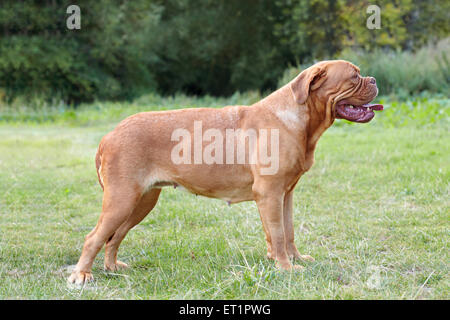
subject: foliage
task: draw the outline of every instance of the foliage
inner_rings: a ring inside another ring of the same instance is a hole
[[[436,92],[448,94],[450,87],[450,66],[449,62],[450,56],[450,38],[440,42],[435,46],[430,45],[420,49],[415,54],[407,51],[399,52],[379,49],[369,52],[346,50],[338,56],[353,62],[359,66],[364,74],[374,76],[377,80],[377,84],[382,94],[387,94],[395,92],[399,93],[403,93],[402,97],[406,98],[413,93],[419,93],[423,91]]]
[[[156,91],[162,94],[171,94],[181,91],[191,94],[229,95],[236,91],[273,89],[285,69],[290,65],[302,64],[356,50],[376,51],[389,49],[414,51],[427,44],[449,36],[448,15],[449,1],[423,1],[399,0],[395,1],[313,0],[242,1],[238,0],[120,0],[76,1],[81,9],[81,30],[68,30],[65,25],[67,17],[66,8],[73,1],[27,0],[2,0],[0,6],[0,87],[9,102],[21,95],[30,100],[37,98],[75,103],[100,99],[131,99],[143,94]],[[367,7],[371,3],[381,7],[381,30],[366,29]]]
[[[415,52],[403,51],[397,51],[386,49],[376,49],[372,51],[346,49],[332,58],[348,60],[360,67],[362,75],[374,76],[377,80],[377,84],[381,95],[395,94],[398,99],[403,99],[407,100],[411,94],[419,94],[423,92],[441,93],[447,95],[450,89],[450,66],[449,62],[450,44],[450,37],[439,42],[435,45],[429,45],[420,49]],[[278,86],[281,86],[294,78],[300,71],[309,66],[309,64],[287,68],[278,82]]]
[[[113,1],[78,1],[78,5],[82,8],[82,29],[78,31],[66,29],[66,9],[72,1],[35,1],[29,0],[21,2],[8,0],[2,2],[0,10],[0,30],[3,30],[0,39],[0,86],[5,88],[7,99],[22,95],[49,98],[61,98],[68,102],[89,101],[95,98],[110,99],[132,96],[144,89],[147,91],[156,86],[153,73],[147,68],[154,56],[144,54],[152,43],[150,30],[158,22],[158,10],[146,1]]]

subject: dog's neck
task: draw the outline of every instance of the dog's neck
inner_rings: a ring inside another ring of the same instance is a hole
[[[312,93],[304,104],[297,103],[288,84],[251,106],[254,107],[264,109],[264,112],[269,112],[283,124],[289,132],[296,137],[299,142],[306,141],[304,160],[305,170],[309,170],[314,161],[314,153],[317,142],[323,133],[331,126],[334,121],[334,115],[331,110],[331,101],[325,101],[319,97]],[[305,132],[307,133],[305,138]]]
[[[329,100],[318,97],[314,94],[311,94],[308,98],[306,102],[310,114],[308,136],[309,134],[309,143],[315,146],[318,140],[321,136],[333,123],[335,119],[335,115],[332,111],[331,101]]]
[[[300,104],[296,102],[289,86],[285,85],[253,105],[255,107],[266,109],[278,118],[289,131],[302,133],[306,131],[308,134],[308,139],[311,145],[315,145],[320,137],[326,129],[330,127],[334,121],[334,116],[331,112],[331,106],[328,105],[329,101],[324,101],[319,97],[312,93],[304,104]]]

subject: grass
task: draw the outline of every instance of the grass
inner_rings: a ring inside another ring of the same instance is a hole
[[[265,259],[266,251],[262,228],[255,204],[251,202],[228,206],[222,201],[199,197],[170,188],[164,189],[157,206],[146,219],[128,234],[119,251],[119,258],[130,265],[131,269],[110,274],[103,271],[103,252],[96,258],[93,271],[96,281],[80,290],[67,286],[68,268],[77,262],[85,236],[96,224],[100,210],[102,193],[95,174],[94,156],[100,138],[115,126],[117,119],[140,110],[139,103],[84,106],[67,119],[66,110],[47,109],[54,118],[45,119],[44,112],[36,111],[33,118],[26,118],[27,111],[3,111],[0,130],[0,298],[55,299],[449,299],[449,171],[448,99],[420,98],[399,104],[386,98],[387,109],[367,125],[348,125],[342,121],[328,130],[321,139],[316,154],[316,164],[301,180],[295,191],[295,223],[296,243],[301,253],[315,256],[315,263],[304,263],[306,271],[295,273],[277,271],[272,262]],[[168,108],[187,106],[219,105],[252,100],[258,97],[238,96],[220,100],[181,98],[159,101]]]

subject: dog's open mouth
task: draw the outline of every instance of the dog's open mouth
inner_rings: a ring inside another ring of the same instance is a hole
[[[373,118],[375,114],[373,111],[379,111],[383,110],[383,105],[379,104],[368,104],[358,105],[350,104],[344,101],[341,101],[336,106],[336,118],[345,119],[353,122],[364,123],[369,122]]]

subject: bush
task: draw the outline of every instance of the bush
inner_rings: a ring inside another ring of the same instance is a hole
[[[130,2],[102,0],[93,2],[86,0],[76,2],[82,9],[82,23],[81,30],[68,30],[65,25],[67,17],[66,10],[71,1],[48,2],[44,5],[39,1],[28,0],[24,1],[3,0],[0,11],[0,88],[4,88],[6,100],[10,102],[18,96],[23,96],[30,100],[39,99],[52,100],[61,98],[69,103],[94,100],[95,98],[106,99],[129,98],[141,93],[157,89],[154,75],[148,67],[153,58],[151,47],[151,34],[148,30],[158,22],[158,7],[144,0]]]
[[[81,30],[66,29],[67,7],[74,1],[0,0],[0,88],[4,89],[5,99],[9,102],[18,97],[24,97],[28,99],[61,100],[69,104],[97,100],[131,100],[140,95],[155,92],[166,95],[181,92],[198,95],[230,96],[236,91],[261,90],[273,90],[279,77],[288,65],[335,56],[345,48],[387,48],[403,50],[415,50],[428,41],[435,41],[449,35],[449,27],[445,24],[450,5],[445,1],[377,0],[383,11],[383,27],[379,30],[369,30],[365,25],[367,1],[339,0],[293,0],[285,1],[199,0],[80,0],[75,2],[81,9]],[[448,86],[448,59],[440,54],[449,49],[446,44],[432,64],[426,63],[430,59],[428,48],[422,54],[394,53],[378,50],[368,53],[346,50],[341,56],[350,59],[378,77],[383,91],[389,92],[396,88],[403,88],[406,93],[426,90],[443,92]],[[436,72],[436,79],[430,76]]]
[[[369,52],[360,50],[352,51],[347,49],[335,57],[337,59],[343,59],[351,62],[360,67],[362,75],[369,75],[376,78],[378,87],[381,95],[388,95],[393,94],[402,99],[407,99],[409,95],[424,92],[447,94],[449,92],[450,76],[450,67],[448,54],[450,51],[450,37],[441,41],[436,45],[431,45],[421,48],[416,52],[384,50],[379,49]],[[278,86],[280,87],[290,81],[302,70],[310,65],[303,65],[296,67],[291,67],[285,70],[282,77],[278,80]]]
[[[371,52],[345,50],[338,57],[352,62],[360,67],[363,74],[373,76],[377,79],[377,83],[381,94],[385,95],[393,93],[401,94],[403,96],[420,92],[425,91],[441,93],[445,94],[449,92],[450,74],[449,54],[450,50],[450,38],[441,41],[436,45],[430,45],[422,48],[414,53],[406,51],[402,52],[377,49]]]

